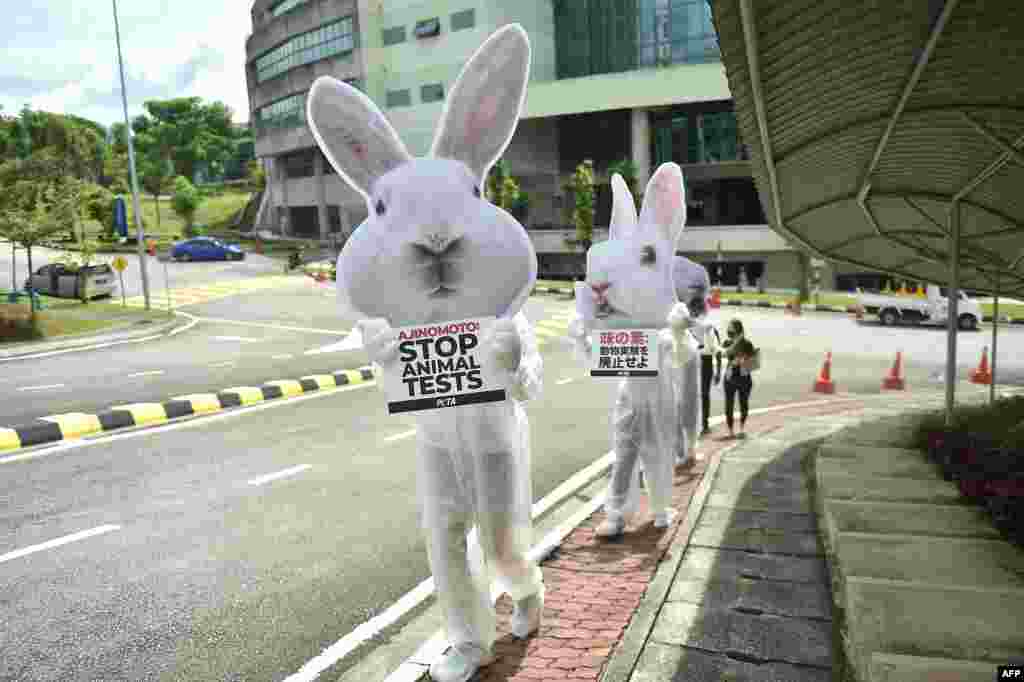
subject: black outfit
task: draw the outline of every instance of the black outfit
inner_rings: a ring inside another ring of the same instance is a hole
[[[713,362],[715,358],[711,355],[701,355],[701,391],[703,428],[705,431],[709,430],[710,404],[710,393],[714,372]]]
[[[737,351],[741,350],[747,353],[753,353],[753,346],[745,339],[741,339],[738,344],[730,339],[724,345],[728,364],[723,382],[725,397],[725,415],[728,428],[732,431],[734,422],[733,416],[735,400],[738,393],[740,412],[740,421],[741,429],[745,424],[749,411],[749,398],[751,394],[753,385],[751,374],[743,372],[735,363]]]

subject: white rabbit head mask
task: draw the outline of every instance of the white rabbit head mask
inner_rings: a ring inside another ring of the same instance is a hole
[[[346,242],[337,263],[338,296],[343,312],[358,317],[385,318],[393,327],[478,317],[515,315],[529,295],[537,276],[537,257],[524,227],[505,211],[482,198],[481,188],[488,171],[508,146],[521,114],[530,66],[530,45],[525,31],[514,23],[493,33],[472,56],[451,89],[428,158],[413,158],[379,108],[359,90],[328,76],[316,79],[307,99],[307,119],[315,140],[339,175],[366,199],[369,215]]]
[[[708,313],[707,304],[707,298],[710,292],[710,281],[708,273],[705,267],[683,256],[676,255],[674,259],[673,276],[676,296],[679,301],[685,303],[688,307],[691,317],[698,319],[706,317]]]
[[[617,174],[612,176],[613,206],[608,240],[591,246],[587,255],[586,287],[582,287],[582,294],[591,300],[582,302],[582,307],[592,309],[598,326],[607,328],[632,326],[665,327],[667,315],[676,301],[673,279],[673,245],[686,222],[685,190],[681,168],[675,163],[665,163],[658,168],[648,183],[640,216],[638,221],[634,199],[622,177]]]

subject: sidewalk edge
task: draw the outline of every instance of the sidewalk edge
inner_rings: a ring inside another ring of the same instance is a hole
[[[154,324],[143,329],[117,332],[110,332],[85,335],[75,339],[27,344],[25,348],[10,350],[0,350],[0,362],[17,360],[51,352],[83,350],[96,346],[115,343],[123,343],[142,340],[147,338],[166,335],[181,323],[179,316],[185,315],[176,311],[174,317],[164,322]]]
[[[628,682],[654,627],[657,616],[666,601],[673,582],[698,521],[702,513],[723,457],[738,445],[733,445],[712,455],[701,481],[690,502],[685,516],[668,548],[671,558],[660,563],[647,589],[641,602],[600,678],[600,682]]]

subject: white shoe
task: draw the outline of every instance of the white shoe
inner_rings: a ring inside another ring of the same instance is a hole
[[[676,516],[676,513],[674,509],[665,509],[667,510],[655,514],[653,524],[655,528],[663,529],[668,527],[674,520]]]
[[[480,667],[486,666],[495,660],[493,655],[479,646],[468,644],[461,644],[448,649],[441,659],[432,664],[429,669],[430,678],[435,682],[468,682]]]
[[[511,630],[513,635],[520,639],[525,639],[531,634],[539,630],[544,603],[543,592],[539,592],[515,603],[511,621]]]
[[[599,537],[613,537],[623,534],[625,527],[625,522],[623,514],[611,512],[607,514],[606,518],[597,528],[595,532]]]

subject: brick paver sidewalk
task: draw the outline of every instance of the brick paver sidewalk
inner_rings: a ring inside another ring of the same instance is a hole
[[[698,450],[703,459],[690,469],[677,469],[674,482],[674,506],[679,513],[675,522],[667,531],[653,528],[646,506],[646,495],[641,495],[640,525],[632,527],[622,538],[608,541],[595,537],[594,530],[604,518],[603,510],[597,511],[567,537],[558,549],[541,564],[547,591],[545,609],[541,630],[528,640],[520,641],[507,634],[511,603],[505,595],[498,603],[500,637],[495,647],[497,662],[483,669],[473,678],[473,682],[513,682],[531,680],[586,680],[597,681],[628,626],[660,562],[664,560],[711,459],[739,441],[722,440],[723,426],[715,434],[702,440]],[[820,404],[752,416],[747,424],[749,438],[755,439],[781,427],[796,418],[837,414],[863,407],[864,403],[855,399],[831,399]]]

